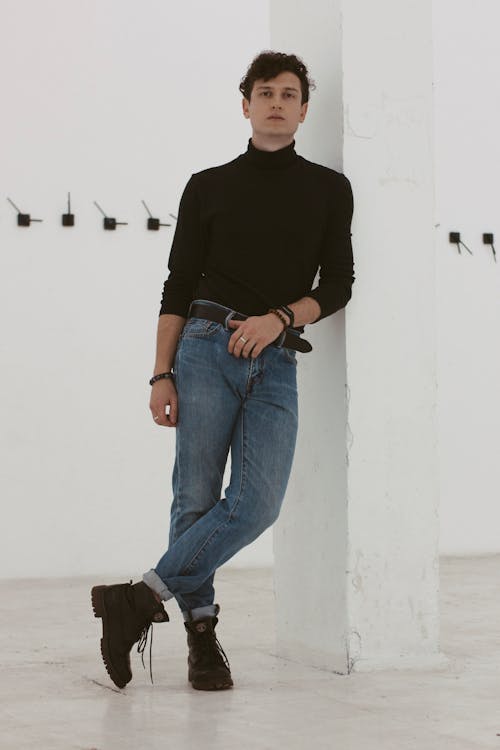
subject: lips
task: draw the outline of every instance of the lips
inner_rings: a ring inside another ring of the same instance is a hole
[[[283,120],[284,118],[280,116],[271,116],[267,119],[276,119]]]

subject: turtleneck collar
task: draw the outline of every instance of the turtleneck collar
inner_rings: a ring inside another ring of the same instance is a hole
[[[249,138],[247,150],[241,157],[247,162],[259,168],[266,169],[278,169],[287,167],[294,163],[298,158],[294,148],[295,144],[295,139],[288,145],[275,151],[266,151],[256,148],[253,143],[251,138]]]

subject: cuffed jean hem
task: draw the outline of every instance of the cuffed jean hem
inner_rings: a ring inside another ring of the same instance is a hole
[[[166,586],[163,580],[157,574],[154,569],[151,569],[143,575],[142,579],[145,584],[160,596],[163,601],[167,601],[175,596]]]
[[[186,611],[182,610],[182,614],[185,621],[188,621],[210,616],[217,616],[220,610],[219,604],[212,604],[199,607]]]

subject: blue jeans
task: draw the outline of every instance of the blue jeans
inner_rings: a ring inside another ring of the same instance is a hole
[[[251,543],[278,518],[286,489],[294,455],[298,422],[295,351],[268,345],[256,359],[237,358],[226,350],[233,331],[218,323],[199,318],[188,318],[180,337],[174,364],[175,380],[179,402],[179,412],[176,430],[176,454],[172,480],[173,496],[168,549],[154,568],[144,574],[143,581],[165,600],[175,597],[185,619],[217,614],[213,584],[215,571],[243,547]],[[229,451],[231,449],[231,473],[229,485],[221,499],[222,482]]]

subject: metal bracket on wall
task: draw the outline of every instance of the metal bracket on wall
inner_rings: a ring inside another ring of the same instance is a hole
[[[461,254],[460,245],[463,245],[470,254],[473,255],[472,251],[461,241],[460,236],[460,232],[450,232],[449,235],[449,242],[453,244],[457,244],[457,246],[459,254]]]
[[[65,226],[74,226],[75,221],[75,217],[73,213],[71,213],[70,198],[70,194],[68,191],[68,204],[67,213],[63,214],[62,217],[62,225]]]
[[[9,197],[7,199],[16,210],[17,212],[17,226],[29,226],[33,222],[41,222],[44,220],[40,219],[31,218],[30,214],[26,214],[21,212]]]
[[[149,216],[147,223],[147,229],[149,230],[158,231],[160,226],[171,226],[171,224],[167,224],[161,223],[159,219],[153,217],[149,209],[144,200],[142,200],[142,203],[148,212]]]
[[[95,200],[94,203],[99,210],[104,216],[103,225],[104,230],[115,230],[117,225],[127,225],[129,222],[120,222],[116,221],[116,219],[112,217],[108,217]]]
[[[494,261],[497,262],[496,254],[494,246],[494,237],[493,233],[483,233],[482,238],[483,236],[483,244],[491,246],[493,255]]]

